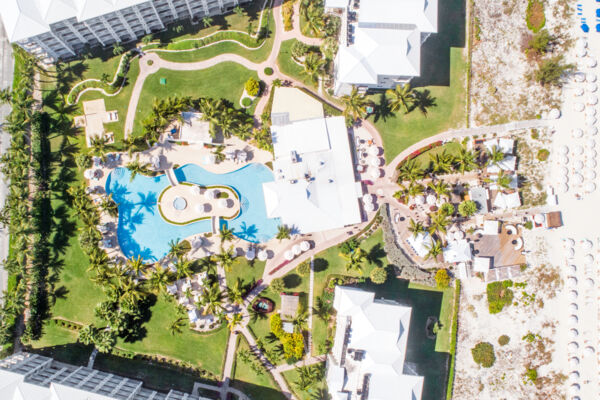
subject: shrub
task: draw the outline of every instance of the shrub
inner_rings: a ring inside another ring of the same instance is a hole
[[[446,269],[438,269],[438,270],[435,275],[435,279],[437,287],[440,288],[446,288],[449,286],[451,279]]]
[[[510,337],[507,335],[502,335],[498,338],[498,342],[500,346],[504,346],[507,345],[510,341]]]
[[[357,242],[356,238],[352,238],[344,242],[339,246],[340,248],[340,252],[345,255],[352,253],[359,245],[358,240]]]
[[[292,18],[293,14],[293,10],[294,2],[292,1],[288,1],[283,4],[282,9],[282,15],[284,22],[284,30],[287,31],[291,31],[293,28]]]
[[[564,64],[562,60],[562,55],[548,59],[546,59],[540,63],[538,70],[535,71],[534,77],[535,81],[544,86],[552,85],[557,86],[561,86],[561,78],[564,73],[570,71],[575,67],[571,64]]]
[[[469,217],[473,215],[477,212],[477,204],[472,200],[466,200],[459,204],[458,209],[459,213],[463,216],[465,217]]]
[[[553,39],[553,38],[545,28],[539,32],[531,36],[528,41],[525,51],[526,55],[531,58],[536,58],[541,56],[547,52],[549,46]]]
[[[532,129],[531,136],[531,138],[536,140],[539,139],[539,131],[536,129]]]
[[[387,279],[387,272],[385,268],[380,267],[376,267],[371,271],[370,276],[371,281],[376,284],[384,284]]]
[[[540,149],[537,154],[537,159],[542,162],[547,160],[548,158],[550,153],[549,152],[547,149]]]
[[[298,266],[297,270],[298,274],[302,276],[306,276],[310,274],[310,263],[307,261],[305,261]]]
[[[283,331],[282,322],[280,315],[281,314],[275,313],[270,317],[270,329],[273,334],[278,337],[281,337],[285,332]]]
[[[286,288],[284,280],[281,278],[276,278],[272,280],[271,285],[272,289],[277,293],[283,292],[282,291]]]
[[[267,67],[264,69],[264,73],[268,76],[272,75],[274,71],[273,70],[271,67]]]
[[[513,282],[509,280],[505,281],[500,281],[489,283],[487,286],[487,295],[489,311],[492,314],[499,313],[506,306],[511,305],[514,295],[513,291],[509,288],[513,286]]]
[[[529,230],[531,230],[533,228],[533,224],[532,221],[527,221],[526,223],[525,221],[524,227]]]
[[[529,29],[535,33],[539,32],[543,28],[545,24],[545,20],[544,7],[542,0],[529,0],[528,5],[526,11],[526,20],[528,29]]]
[[[258,81],[254,78],[250,78],[245,84],[245,89],[249,96],[256,96],[258,93],[260,89],[260,85]]]
[[[445,203],[440,206],[440,212],[445,215],[447,216],[451,216],[454,215],[455,211],[454,205],[450,203]]]
[[[537,379],[538,375],[537,369],[532,368],[528,368],[526,371],[525,376],[525,382],[527,383],[528,381],[534,384]]]
[[[307,53],[309,49],[308,45],[304,44],[304,43],[299,41],[295,41],[292,46],[291,49],[291,54],[293,58],[298,59],[302,57]]]
[[[493,345],[488,342],[480,342],[471,349],[472,356],[474,361],[478,364],[485,368],[490,368],[495,362],[495,355]]]
[[[246,97],[244,97],[241,102],[244,107],[249,107],[251,105],[252,101],[250,98]]]

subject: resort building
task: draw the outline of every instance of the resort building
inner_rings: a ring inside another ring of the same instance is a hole
[[[3,21],[9,41],[17,44],[27,51],[48,61],[64,58],[76,57],[84,47],[106,46],[118,42],[128,42],[150,33],[163,30],[167,24],[183,19],[200,19],[205,16],[225,13],[233,9],[237,4],[248,0],[3,0],[0,15]]]
[[[141,400],[209,400],[205,398],[173,390],[163,393],[144,388],[141,381],[131,379],[89,368],[62,363],[40,355],[21,352],[0,361],[0,399],[5,400],[124,400],[130,399]]]
[[[374,293],[348,287],[335,286],[334,308],[337,312],[336,321],[337,325],[333,348],[327,359],[327,378],[328,390],[334,400],[364,399],[369,400],[421,400],[424,378],[420,376],[404,374],[404,364],[412,309],[398,304],[394,301],[380,299],[374,300]]]
[[[393,88],[399,84],[407,84],[413,77],[420,76],[421,66],[421,46],[431,33],[437,33],[438,7],[437,0],[359,0],[325,0],[325,7],[332,12],[341,13],[342,19],[339,48],[335,61],[334,72],[334,92],[336,96],[349,94],[353,86],[357,86],[360,90]]]
[[[343,116],[323,118],[317,114],[323,112],[321,107],[315,110],[317,116],[296,110],[311,102],[318,102],[297,89],[277,88],[274,97],[274,106],[279,112],[273,113],[271,130],[274,152],[273,170],[275,181],[263,183],[263,190],[268,218],[280,218],[283,224],[293,228],[302,234],[329,230],[360,223],[362,218],[359,202],[362,192],[361,183],[356,181],[348,131]],[[286,111],[279,105],[280,101],[291,106],[290,111]],[[314,109],[309,105],[306,110]]]

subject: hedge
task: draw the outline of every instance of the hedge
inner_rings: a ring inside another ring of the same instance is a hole
[[[459,302],[460,300],[461,284],[460,280],[456,279],[455,282],[454,301],[453,306],[453,318],[451,328],[450,362],[448,378],[446,400],[452,400],[454,377],[455,373],[456,353],[458,322]]]

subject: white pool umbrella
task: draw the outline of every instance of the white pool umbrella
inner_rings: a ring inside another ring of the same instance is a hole
[[[559,157],[559,162],[562,164],[568,164],[569,160],[569,158],[565,155],[563,155]]]
[[[598,87],[597,83],[590,83],[586,85],[586,90],[591,93],[595,93],[597,91]]]
[[[595,168],[597,166],[597,162],[596,161],[592,159],[588,159],[587,161],[586,159],[585,166],[588,168]]]
[[[558,109],[555,108],[551,110],[550,111],[548,114],[548,119],[556,119],[560,118],[561,113],[560,112]]]
[[[288,250],[284,252],[284,258],[288,261],[292,260],[294,257],[294,256],[291,250]]]
[[[578,393],[580,390],[580,385],[578,384],[572,384],[569,389],[569,392],[573,394],[574,393]]]
[[[582,146],[580,145],[576,145],[573,149],[573,153],[577,155],[580,155],[584,153],[584,150]]]
[[[216,192],[219,192],[215,189],[216,190],[207,189],[204,194],[204,195],[207,199],[211,200],[216,198],[218,193]]]
[[[380,177],[380,172],[379,168],[372,168],[369,173],[372,178],[375,179]]]
[[[228,203],[227,199],[219,199],[218,204],[219,208],[226,208],[228,207]]]
[[[596,144],[595,140],[591,138],[590,138],[586,141],[586,145],[590,148],[594,148]]]
[[[591,169],[587,169],[585,172],[585,178],[589,180],[592,180],[596,178],[596,173],[592,170]]]
[[[591,193],[595,191],[596,189],[596,184],[592,182],[587,182],[584,188],[587,193]]]
[[[584,48],[578,48],[576,51],[576,56],[580,58],[582,58],[586,56],[587,54],[587,50]]]
[[[560,183],[558,187],[560,192],[563,193],[567,193],[569,189],[568,185],[565,183]]]
[[[584,165],[583,161],[579,160],[576,160],[573,164],[573,166],[574,170],[578,171],[582,169]]]
[[[544,223],[545,219],[544,215],[542,214],[535,214],[534,218],[534,222],[538,224],[540,224]]]
[[[368,151],[369,155],[377,157],[380,153],[380,151],[379,147],[375,146],[371,146]]]
[[[584,349],[584,351],[585,355],[590,356],[592,356],[595,352],[595,351],[594,347],[590,346],[586,346]]]
[[[575,252],[573,248],[569,248],[567,249],[566,250],[566,257],[570,259],[574,258]]]
[[[594,256],[591,254],[587,254],[586,256],[585,254],[584,261],[586,265],[588,265],[592,264],[594,261]]]
[[[415,204],[420,205],[424,204],[425,203],[425,199],[423,195],[418,195],[414,197],[414,200]]]
[[[376,167],[380,166],[380,159],[377,157],[371,157],[369,162],[371,166]]]
[[[597,120],[595,117],[591,116],[587,116],[585,119],[587,126],[592,126],[596,124]]]
[[[561,175],[567,175],[568,173],[568,168],[564,166],[560,166],[559,165],[558,170]]]
[[[573,107],[574,111],[581,112],[585,109],[585,105],[583,103],[577,102],[573,104]]]
[[[568,146],[566,145],[561,145],[559,148],[559,152],[562,154],[568,154],[569,150]],[[575,131],[578,129],[575,129],[572,131],[574,136],[575,136]]]
[[[368,212],[372,212],[375,211],[375,205],[372,203],[365,203],[364,205],[364,209]]]
[[[596,74],[592,72],[590,72],[586,74],[586,81],[591,83],[596,82],[597,78]]]
[[[248,260],[252,260],[255,258],[256,254],[255,250],[252,248],[248,248],[245,254],[245,258]]]
[[[584,93],[584,89],[580,87],[576,87],[573,92],[575,97],[578,97],[583,95]]]
[[[596,115],[596,111],[594,107],[588,106],[587,108],[586,106],[585,112],[586,116],[594,116]],[[581,137],[580,135],[579,137]],[[583,135],[583,132],[582,133]]]
[[[577,325],[578,323],[578,317],[575,315],[571,315],[569,318],[569,324],[572,325]]]
[[[201,193],[201,189],[198,185],[194,185],[190,187],[190,189],[191,193],[195,195],[200,195]]]
[[[573,181],[575,184],[579,184],[583,183],[583,176],[581,174],[577,173],[576,172],[573,176]]]
[[[426,200],[427,204],[432,205],[434,205],[436,202],[436,197],[433,195],[431,194],[427,196]]]
[[[567,280],[567,286],[571,288],[575,288],[576,287],[578,282],[576,278],[574,277],[569,277]]]
[[[572,371],[569,375],[569,379],[571,382],[575,382],[579,379],[580,375],[577,371]]]
[[[372,195],[368,193],[367,193],[363,195],[362,199],[364,203],[371,203],[373,199],[372,200]]]
[[[572,290],[569,292],[569,296],[570,300],[576,300],[578,296],[578,292],[576,290]]]
[[[585,78],[585,74],[581,72],[578,72],[573,75],[575,81],[578,82],[584,82],[586,77]]]
[[[573,313],[579,310],[577,309],[579,308],[577,304],[575,303],[571,303],[569,306],[569,310]]]
[[[200,203],[197,203],[195,206],[195,211],[199,213],[203,213],[204,211],[204,205]]]
[[[576,368],[579,364],[579,359],[576,357],[571,357],[569,360],[569,364],[571,368]]]
[[[92,169],[88,169],[84,171],[84,177],[87,179],[92,179],[94,176],[94,170]]]
[[[598,130],[599,129],[595,126],[589,127],[588,125],[587,132],[588,134],[592,136],[595,136],[597,134]]]
[[[557,179],[559,183],[566,184],[568,183],[568,176],[566,175],[559,175]]]
[[[573,338],[578,337],[579,335],[579,333],[577,329],[573,328],[572,327],[569,331],[570,337]]]
[[[303,241],[300,243],[300,247],[302,251],[308,251],[310,248],[310,243],[307,241]]]
[[[598,102],[598,97],[594,94],[592,94],[587,97],[587,103],[591,105],[596,105]]]
[[[589,240],[585,239],[587,240],[583,240],[581,244],[583,249],[588,251],[592,249],[593,247],[593,242]]]
[[[570,342],[567,347],[569,352],[574,352],[579,349],[579,346],[577,342]]]
[[[297,256],[297,255],[301,254],[302,251],[301,250],[300,246],[297,244],[295,244],[292,248],[292,250],[293,254]]]
[[[585,284],[587,288],[593,288],[595,284],[594,280],[592,278],[588,278],[585,280]]]
[[[581,37],[577,39],[576,43],[576,47],[579,48],[587,48],[588,45],[587,40],[586,38],[582,37]]]
[[[586,60],[586,66],[589,68],[595,68],[597,64],[596,58],[590,57]]]
[[[591,158],[595,158],[597,155],[597,153],[595,149],[591,148],[587,148],[585,152],[587,156]]]
[[[568,238],[564,240],[564,244],[566,248],[567,247],[573,248],[575,245],[575,240],[571,238]]]
[[[261,261],[266,261],[268,257],[268,252],[265,250],[260,250],[257,255],[257,258]]]

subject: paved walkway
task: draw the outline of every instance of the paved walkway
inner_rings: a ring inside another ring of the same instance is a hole
[[[310,266],[309,284],[308,303],[308,329],[307,342],[308,340],[307,349],[307,354],[310,355],[312,354],[312,327],[313,309],[314,305],[313,304],[314,282],[314,255],[311,255]]]

